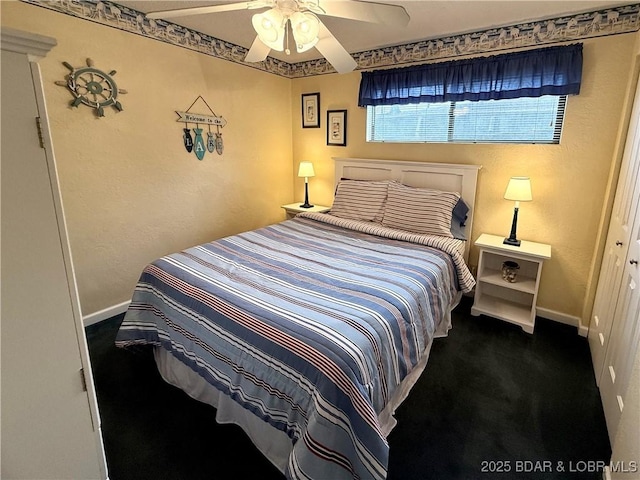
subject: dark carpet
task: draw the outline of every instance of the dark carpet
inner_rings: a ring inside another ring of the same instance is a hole
[[[470,299],[465,298],[453,315],[453,327],[448,337],[435,340],[426,370],[397,413],[398,424],[389,436],[390,454],[388,480],[465,479],[602,479],[602,465],[609,463],[611,453],[604,416],[591,364],[587,339],[577,335],[575,328],[538,318],[534,335],[526,334],[518,327],[487,317],[470,317]],[[282,475],[254,447],[238,426],[216,424],[214,408],[194,400],[160,379],[150,350],[127,351],[116,348],[113,343],[122,315],[86,328],[96,386],[110,480],[283,479]]]

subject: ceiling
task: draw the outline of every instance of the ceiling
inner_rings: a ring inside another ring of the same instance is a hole
[[[532,1],[524,0],[500,1],[470,0],[426,1],[411,0],[407,1],[380,0],[376,3],[385,3],[404,6],[411,19],[407,27],[395,28],[357,21],[325,16],[320,17],[322,21],[348,52],[353,53],[428,39],[441,38],[451,35],[482,31],[491,28],[525,23],[529,21],[560,17],[564,15],[593,11],[633,3],[628,1],[597,0],[587,1]],[[262,10],[244,10],[172,18],[171,22],[234,44],[249,48],[256,36],[251,23],[252,15]],[[115,0],[116,3],[143,13],[202,6],[238,3],[231,0],[192,1],[188,0],[169,1],[143,0]],[[290,55],[272,50],[269,56],[290,63],[302,62],[323,57],[316,49],[312,48],[306,53],[297,53],[294,48]]]

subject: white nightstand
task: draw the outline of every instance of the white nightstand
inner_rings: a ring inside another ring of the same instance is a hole
[[[475,316],[483,314],[519,325],[528,333],[533,333],[534,329],[536,312],[536,303],[543,262],[551,257],[551,246],[539,243],[523,241],[519,247],[503,244],[504,237],[486,234],[482,234],[474,244],[480,248],[478,269],[474,303],[471,309],[471,314]],[[515,261],[519,266],[515,283],[510,283],[502,277],[502,264],[506,261]]]
[[[309,208],[303,208],[299,207],[305,202],[297,202],[290,204],[281,206],[286,212],[288,219],[293,218],[297,214],[303,212],[317,212],[324,213],[329,211],[331,207],[320,205],[315,205]]]

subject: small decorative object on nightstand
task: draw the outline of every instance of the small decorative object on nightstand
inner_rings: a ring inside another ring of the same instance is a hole
[[[532,201],[531,185],[529,177],[512,177],[509,182],[506,191],[504,195],[504,199],[515,201],[515,205],[510,236],[504,239],[504,244],[515,246],[520,246],[520,240],[518,240],[516,234],[519,205],[520,201]]]
[[[508,260],[502,263],[502,275],[503,279],[511,283],[515,283],[517,278],[517,270],[520,268],[518,263]]]
[[[329,211],[330,207],[327,206],[317,205],[307,208],[302,207],[299,202],[291,204],[285,205],[280,206],[286,211],[287,219],[292,218],[299,213],[304,212],[316,212],[325,213]]]
[[[505,245],[501,236],[482,234],[474,244],[480,248],[476,288],[471,314],[475,316],[483,314],[519,325],[528,333],[533,333],[535,324],[536,304],[543,262],[551,257],[551,246],[535,242],[521,241],[519,246]]]

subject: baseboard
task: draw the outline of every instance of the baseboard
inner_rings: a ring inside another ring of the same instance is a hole
[[[587,337],[588,333],[588,327],[582,325],[580,318],[575,316],[569,315],[563,313],[548,309],[540,307],[536,307],[536,315],[540,317],[575,327],[578,329],[578,333],[580,336]]]
[[[121,303],[87,315],[83,317],[83,323],[85,327],[89,326],[125,312],[130,304],[130,301],[126,301]]]
[[[588,337],[589,329],[590,328],[581,324],[580,325],[578,328],[578,334],[583,337]]]

